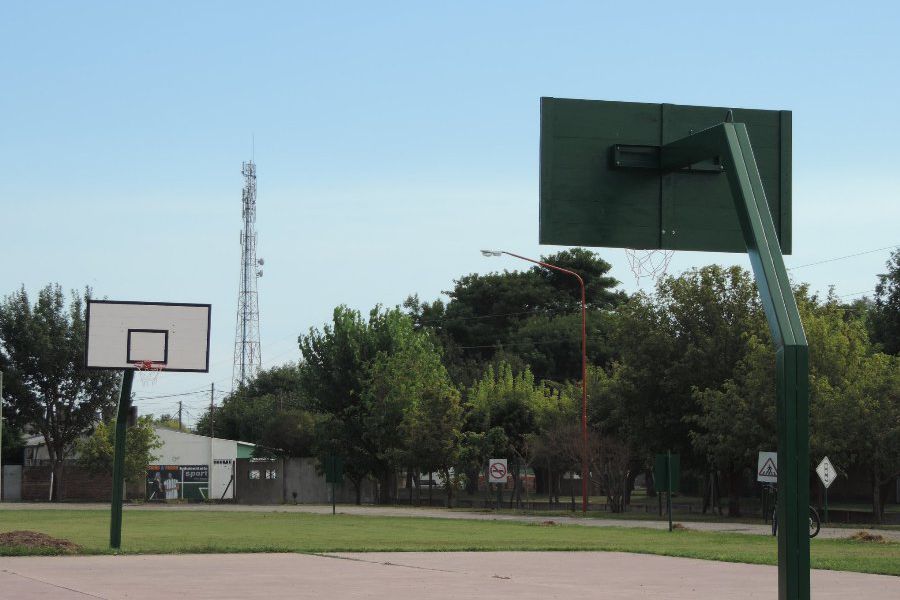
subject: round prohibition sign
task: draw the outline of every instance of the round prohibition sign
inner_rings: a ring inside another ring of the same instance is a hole
[[[503,463],[493,463],[490,467],[490,474],[493,479],[501,479],[507,476],[507,469]]]

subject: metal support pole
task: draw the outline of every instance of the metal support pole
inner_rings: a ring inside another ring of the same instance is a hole
[[[664,145],[661,150],[661,165],[664,170],[674,170],[718,156],[729,182],[762,303],[776,349],[776,399],[778,439],[779,494],[777,499],[778,531],[779,600],[806,600],[810,599],[808,516],[809,492],[808,478],[809,464],[808,347],[796,302],[785,267],[775,228],[746,127],[743,123],[726,122]]]
[[[112,488],[110,536],[110,547],[115,550],[120,549],[121,543],[123,495],[125,482],[124,477],[124,469],[126,442],[127,422],[131,404],[131,394],[134,372],[131,368],[123,372],[116,418]]]
[[[209,454],[208,480],[207,482],[209,499],[213,500],[213,481],[214,459],[214,396],[215,392],[214,383],[211,383],[210,390],[210,431]]]
[[[333,515],[337,514],[336,513],[336,503],[335,486],[335,482],[333,481],[332,480],[331,485],[332,505],[333,511]]]
[[[670,533],[673,529],[672,516],[672,505],[671,501],[672,489],[671,464],[671,452],[667,449],[666,458],[667,488],[667,502],[668,526]]]
[[[824,488],[824,521],[826,524],[829,522],[828,509],[828,504],[827,491],[828,487],[823,484]]]
[[[3,372],[0,370],[0,503],[3,499],[2,468],[2,435],[4,426],[3,423]]]
[[[3,499],[2,470],[2,435],[4,426],[3,423],[3,372],[0,370],[0,503]]]

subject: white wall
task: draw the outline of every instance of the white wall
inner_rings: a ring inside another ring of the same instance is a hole
[[[169,465],[210,465],[210,449],[212,445],[213,460],[219,463],[212,465],[210,488],[211,497],[229,499],[233,498],[234,486],[227,487],[237,458],[237,441],[213,438],[211,445],[209,437],[186,433],[164,428],[156,427],[154,429],[163,446],[153,452],[158,457],[152,464]]]

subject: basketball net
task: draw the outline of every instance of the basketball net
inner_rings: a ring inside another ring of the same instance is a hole
[[[642,277],[649,277],[653,282],[657,281],[666,274],[671,259],[674,254],[674,250],[653,249],[649,250],[643,249],[632,249],[626,248],[625,250],[631,271],[635,278],[636,283],[640,285]]]
[[[134,362],[141,384],[147,386],[154,385],[156,382],[160,373],[164,367],[164,363],[155,363],[149,360]]]

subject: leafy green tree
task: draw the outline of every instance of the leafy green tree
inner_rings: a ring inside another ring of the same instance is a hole
[[[299,368],[301,388],[309,400],[310,408],[321,416],[317,445],[318,455],[337,454],[344,458],[345,473],[356,488],[359,503],[362,479],[371,476],[379,482],[381,501],[392,500],[397,469],[408,464],[413,454],[410,437],[403,435],[403,427],[416,419],[418,410],[447,417],[449,430],[453,430],[455,393],[440,362],[440,354],[428,333],[416,330],[411,318],[398,308],[384,310],[376,306],[365,321],[357,311],[341,306],[335,309],[332,323],[298,338],[303,357]],[[421,440],[416,440],[415,453],[430,445]]]
[[[370,394],[396,397],[395,403],[405,406],[400,425],[404,438],[404,448],[399,461],[414,470],[427,473],[438,472],[443,480],[449,506],[452,502],[454,491],[462,481],[460,468],[461,436],[463,417],[459,394],[442,363],[439,351],[428,337],[420,333],[413,333],[400,351],[391,356],[381,355],[373,366]],[[377,402],[371,408],[378,408],[382,402]]]
[[[734,377],[728,380],[719,388],[694,389],[694,397],[699,405],[699,413],[686,417],[691,426],[690,439],[696,451],[706,458],[709,464],[723,475],[729,495],[728,516],[740,516],[740,496],[742,485],[756,461],[758,451],[777,448],[776,408],[774,368],[774,353],[768,340],[760,340],[754,336],[749,341],[748,353],[735,367]]]
[[[727,381],[735,378],[735,369],[748,354],[752,337],[768,340],[765,322],[751,275],[741,268],[711,265],[659,280],[654,296],[639,293],[617,308],[612,320],[610,346],[617,350],[617,356],[601,370],[592,371],[588,387],[592,422],[602,435],[614,437],[626,446],[631,460],[628,490],[639,472],[648,473],[653,454],[669,450],[679,453],[686,468],[715,468],[708,449],[691,445],[691,432],[699,423],[696,419],[703,409],[695,390],[718,390]]]
[[[24,448],[24,443],[22,431],[15,426],[10,424],[4,419],[0,419],[0,434],[2,445],[0,445],[0,463],[5,464],[19,464],[21,460],[22,449]]]
[[[308,456],[313,447],[308,438],[315,427],[315,417],[308,409],[309,404],[301,388],[299,371],[296,364],[288,363],[262,371],[245,385],[226,396],[221,405],[215,408],[215,415],[211,422],[208,408],[200,417],[195,427],[196,432],[203,435],[210,435],[212,426],[215,437],[239,440],[258,444],[260,452],[285,456]]]
[[[886,265],[887,271],[879,276],[875,291],[874,307],[872,311],[871,327],[872,339],[881,345],[884,352],[889,354],[900,355],[900,249],[893,251]]]
[[[811,455],[814,461],[827,454],[838,468],[867,474],[870,481],[873,511],[877,522],[883,521],[884,505],[891,484],[900,473],[900,358],[876,352],[868,337],[865,323],[861,317],[848,319],[842,306],[833,297],[820,304],[813,299],[804,299],[800,305],[810,349]]]
[[[190,428],[179,422],[178,418],[168,413],[164,413],[158,417],[153,417],[153,425],[177,431],[190,432]]]
[[[526,459],[529,455],[528,448],[529,435],[540,431],[540,424],[548,421],[547,414],[571,401],[561,398],[562,392],[542,383],[536,383],[533,375],[528,368],[516,374],[509,364],[501,363],[496,370],[489,365],[482,378],[473,385],[468,394],[467,407],[469,411],[468,426],[471,430],[485,432],[495,428],[503,429],[507,443],[504,455],[512,460],[515,479],[515,494],[517,503],[521,501],[520,475]]]
[[[125,453],[124,472],[126,481],[132,482],[141,481],[146,477],[147,466],[157,460],[153,452],[163,446],[154,430],[154,420],[149,414],[138,418],[135,424],[127,429],[125,445]],[[115,420],[111,419],[97,424],[90,436],[79,440],[76,444],[79,466],[94,474],[107,474],[112,472],[114,456],[115,430]]]
[[[398,311],[384,315],[384,330],[391,338],[391,351],[379,351],[369,365],[365,389],[362,395],[366,416],[364,438],[378,458],[375,474],[381,483],[381,501],[389,502],[396,487],[393,478],[398,468],[407,464],[422,468],[427,472],[439,471],[449,484],[450,471],[456,459],[457,439],[461,418],[458,393],[450,381],[438,350],[429,337],[413,328],[412,320]],[[453,486],[447,485],[448,499],[452,500]]]
[[[98,415],[111,416],[118,399],[120,374],[113,371],[88,370],[84,365],[85,331],[85,305],[90,296],[89,288],[81,295],[72,292],[68,308],[60,286],[51,284],[40,290],[33,306],[24,287],[5,298],[0,306],[0,358],[4,375],[4,399],[8,407],[5,413],[15,427],[29,426],[44,435],[54,475],[54,488],[60,484],[62,461],[69,455],[78,437],[95,424]],[[53,498],[59,497],[53,489]]]
[[[485,364],[500,359],[512,364],[529,365],[536,378],[559,381],[580,377],[580,344],[581,340],[580,289],[575,278],[538,266],[523,271],[507,271],[485,275],[471,274],[457,280],[452,290],[446,292],[450,302],[420,303],[417,297],[410,297],[405,304],[419,326],[431,329],[444,346],[444,360],[455,382],[464,388],[470,387],[480,376]],[[610,349],[604,344],[606,320],[603,315],[625,299],[624,293],[613,291],[619,283],[607,274],[611,266],[589,250],[576,248],[545,257],[546,261],[577,272],[584,278],[589,311],[588,324],[591,340],[588,349],[592,361],[605,362]]]

